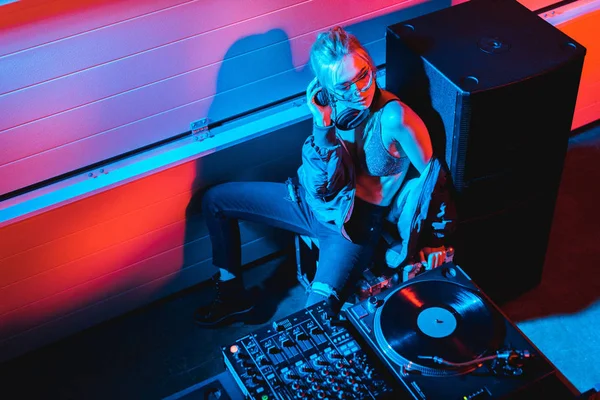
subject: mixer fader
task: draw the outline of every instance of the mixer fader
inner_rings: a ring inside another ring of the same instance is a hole
[[[381,376],[375,371],[370,359],[345,327],[332,320],[324,303],[310,307],[240,339],[228,346],[222,348],[225,364],[246,396],[252,399],[333,399],[380,398],[384,395],[391,394],[391,389]]]

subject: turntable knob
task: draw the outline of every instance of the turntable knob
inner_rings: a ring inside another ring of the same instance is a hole
[[[442,272],[443,275],[447,278],[451,279],[456,277],[456,269],[452,267],[447,267],[449,268],[444,268],[444,270]]]
[[[367,302],[367,308],[369,311],[370,312],[374,312],[380,304],[380,303],[376,296],[370,296]]]

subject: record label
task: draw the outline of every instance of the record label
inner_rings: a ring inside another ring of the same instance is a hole
[[[448,336],[452,334],[456,328],[457,324],[456,319],[450,311],[440,307],[430,307],[419,313],[417,320],[417,325],[421,332],[428,336],[435,338],[440,338]]]

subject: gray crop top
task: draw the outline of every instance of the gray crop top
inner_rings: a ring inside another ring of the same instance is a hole
[[[367,121],[363,135],[365,142],[363,149],[364,153],[361,158],[361,163],[365,172],[372,176],[388,176],[395,175],[408,170],[410,166],[410,161],[400,146],[398,150],[401,155],[399,158],[392,156],[384,146],[381,130],[381,116],[384,106],[391,101],[397,100],[394,97],[386,100],[383,106],[370,117]]]

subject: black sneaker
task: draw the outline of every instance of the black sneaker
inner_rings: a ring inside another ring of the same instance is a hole
[[[238,278],[226,281],[221,281],[218,274],[212,278],[216,293],[215,297],[211,303],[205,306],[200,307],[195,311],[194,316],[195,322],[201,326],[210,327],[229,324],[237,321],[243,316],[253,309],[254,305],[242,283],[241,279]]]

